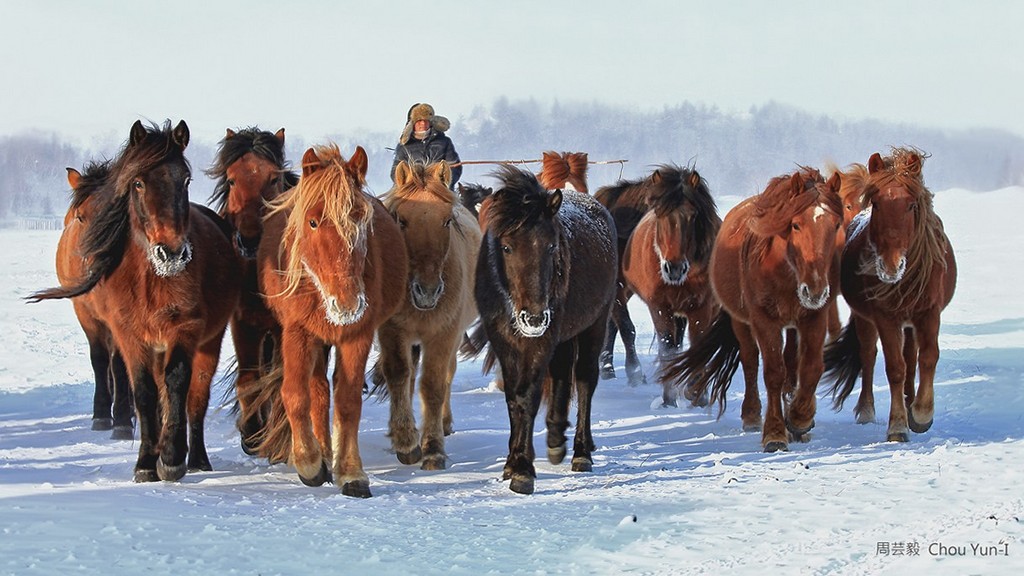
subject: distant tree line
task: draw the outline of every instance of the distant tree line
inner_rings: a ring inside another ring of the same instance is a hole
[[[824,168],[827,161],[842,167],[854,162],[865,163],[873,152],[886,152],[890,146],[914,145],[932,156],[925,163],[926,182],[933,191],[956,187],[982,191],[1024,184],[1024,139],[1000,130],[939,130],[873,120],[839,120],[774,103],[752,108],[745,115],[727,114],[714,107],[686,102],[654,111],[643,111],[598,103],[541,104],[534,100],[511,101],[501,97],[488,106],[479,106],[461,115],[453,115],[449,133],[464,160],[514,160],[539,158],[544,150],[589,152],[591,160],[629,160],[625,165],[592,166],[589,175],[591,190],[623,178],[637,178],[650,172],[656,165],[668,163],[694,167],[706,178],[715,194],[745,196],[758,193],[771,177],[792,171],[797,164]],[[0,221],[21,217],[62,217],[69,197],[65,166],[80,167],[86,161],[114,156],[120,143],[110,143],[109,150],[91,151],[61,141],[60,135],[34,135],[0,136]],[[401,125],[390,133],[374,132],[333,136],[347,157],[360,144],[370,156],[369,186],[376,195],[390,188],[389,171]],[[193,166],[192,200],[205,202],[214,186],[201,171],[211,165],[218,143],[193,141],[186,152]],[[462,180],[487,183],[495,165],[466,166]],[[309,143],[293,131],[288,131],[288,156],[296,163]],[[529,169],[537,171],[540,165],[525,165]],[[261,126],[272,131],[281,126]]]

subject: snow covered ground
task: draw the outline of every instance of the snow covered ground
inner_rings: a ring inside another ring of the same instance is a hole
[[[207,444],[215,472],[188,474],[178,483],[134,484],[131,480],[138,444],[108,439],[109,433],[90,431],[92,382],[85,341],[68,302],[24,304],[23,295],[56,283],[52,260],[59,233],[0,231],[0,497],[0,574],[297,574],[699,574],[764,574],[782,568],[785,574],[1006,574],[1024,568],[1024,304],[1023,227],[1024,189],[1012,188],[982,193],[946,189],[936,194],[936,207],[956,248],[960,269],[958,293],[943,317],[934,427],[905,444],[884,443],[889,399],[880,362],[876,373],[877,422],[857,426],[850,409],[835,414],[823,398],[810,443],[790,445],[789,453],[762,454],[758,435],[742,433],[739,416],[741,385],[734,385],[727,413],[719,420],[708,410],[658,408],[658,386],[627,387],[624,378],[600,383],[594,401],[595,468],[587,475],[539,460],[536,494],[515,495],[500,478],[507,449],[508,422],[503,397],[475,363],[461,363],[451,397],[457,432],[448,439],[449,470],[427,473],[398,463],[385,436],[388,405],[367,401],[360,430],[361,450],[374,498],[347,499],[332,485],[307,489],[286,465],[271,466],[243,454],[228,410],[212,411],[207,423]],[[635,299],[631,304],[649,380],[655,351],[646,309]],[[534,440],[543,456],[543,432],[539,427]],[[719,198],[722,213],[738,199]]]

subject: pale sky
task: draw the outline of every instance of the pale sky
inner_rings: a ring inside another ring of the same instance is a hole
[[[400,131],[411,103],[428,102],[453,121],[504,96],[514,100],[532,97],[543,103],[601,102],[652,111],[688,101],[735,114],[774,101],[842,119],[876,118],[938,128],[992,127],[1024,136],[1024,49],[1019,35],[1024,27],[1024,2],[1005,0],[940,1],[610,1],[568,2],[534,0],[503,2],[432,0],[390,2],[193,0],[171,2],[0,0],[0,134],[49,131],[82,140],[125,134],[136,119],[187,121],[195,138],[215,143],[228,127],[285,128],[313,143],[331,134],[357,134],[364,129]]]

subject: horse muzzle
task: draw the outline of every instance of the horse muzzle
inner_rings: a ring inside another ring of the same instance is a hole
[[[245,237],[239,232],[236,231],[233,238],[234,245],[239,255],[246,259],[252,259],[256,258],[260,241],[260,237],[258,236],[249,238]]]
[[[151,246],[149,250],[148,257],[157,275],[163,277],[170,277],[181,273],[186,267],[193,257],[193,250],[189,241],[185,240],[177,250],[173,250],[165,244],[156,244]]]
[[[426,311],[432,310],[437,306],[444,291],[445,286],[442,279],[435,287],[431,288],[424,287],[418,280],[413,280],[410,284],[410,298],[413,305],[417,310]]]
[[[341,306],[337,298],[332,296],[324,299],[324,306],[326,314],[326,319],[332,324],[338,326],[345,326],[354,324],[362,318],[367,308],[367,301],[364,293],[360,293],[357,297],[355,307],[347,309]]]
[[[550,309],[546,309],[539,314],[533,314],[526,310],[521,310],[513,316],[513,324],[516,331],[523,336],[529,338],[541,337],[546,331],[550,324],[551,314]]]
[[[822,292],[814,293],[806,283],[801,283],[798,288],[797,293],[800,305],[809,310],[818,310],[825,306],[828,302],[830,294],[830,288],[827,284]]]
[[[905,274],[906,268],[906,257],[904,255],[897,261],[895,269],[891,271],[882,257],[877,257],[875,262],[876,274],[879,280],[887,284],[894,284],[899,282]]]
[[[690,266],[688,260],[684,260],[679,262],[673,262],[662,259],[660,267],[660,271],[662,279],[667,285],[682,285],[686,280]]]

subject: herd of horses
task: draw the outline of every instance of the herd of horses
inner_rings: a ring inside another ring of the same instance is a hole
[[[904,441],[932,426],[940,313],[954,295],[956,261],[923,179],[923,152],[903,147],[825,176],[805,166],[771,180],[765,189],[720,217],[706,180],[693,169],[660,164],[649,175],[587,192],[585,153],[546,153],[539,175],[507,164],[495,171],[496,188],[468,184],[452,191],[450,165],[399,164],[393,188],[378,199],[366,190],[367,156],[361,146],[347,159],[334,144],[309,148],[296,174],[284,157],[284,131],[228,130],[208,175],[217,181],[210,208],[189,201],[188,126],[133,124],[127,142],[113,160],[67,171],[73,195],[56,255],[59,286],[31,294],[30,300],[69,298],[87,338],[96,382],[92,428],[132,439],[136,420],[140,439],[135,481],[178,480],[189,470],[211,470],[202,430],[224,335],[229,325],[237,364],[232,372],[242,450],[275,462],[288,462],[309,487],[332,481],[348,496],[372,495],[359,453],[358,432],[371,348],[379,347],[371,381],[390,399],[389,438],[399,462],[435,471],[446,467],[445,437],[455,429],[449,395],[460,355],[488,352],[487,366],[497,363],[511,426],[504,475],[514,492],[530,494],[535,484],[533,429],[542,402],[546,402],[547,457],[554,464],[565,459],[571,399],[577,408],[571,468],[590,472],[595,446],[590,427],[592,400],[599,379],[615,377],[615,334],[624,341],[626,377],[632,386],[644,381],[626,301],[635,293],[648,305],[658,344],[658,372],[664,405],[675,405],[679,394],[695,406],[717,403],[723,411],[732,377],[741,365],[746,387],[741,414],[744,430],[761,430],[763,451],[787,450],[789,441],[805,440],[814,423],[818,381],[828,382],[837,410],[862,379],[857,422],[874,421],[873,371],[880,339],[891,393],[888,441]],[[852,315],[840,333],[838,294],[848,302]],[[418,374],[422,421],[418,430],[412,407]],[[767,396],[764,418],[757,383],[760,362]]]

